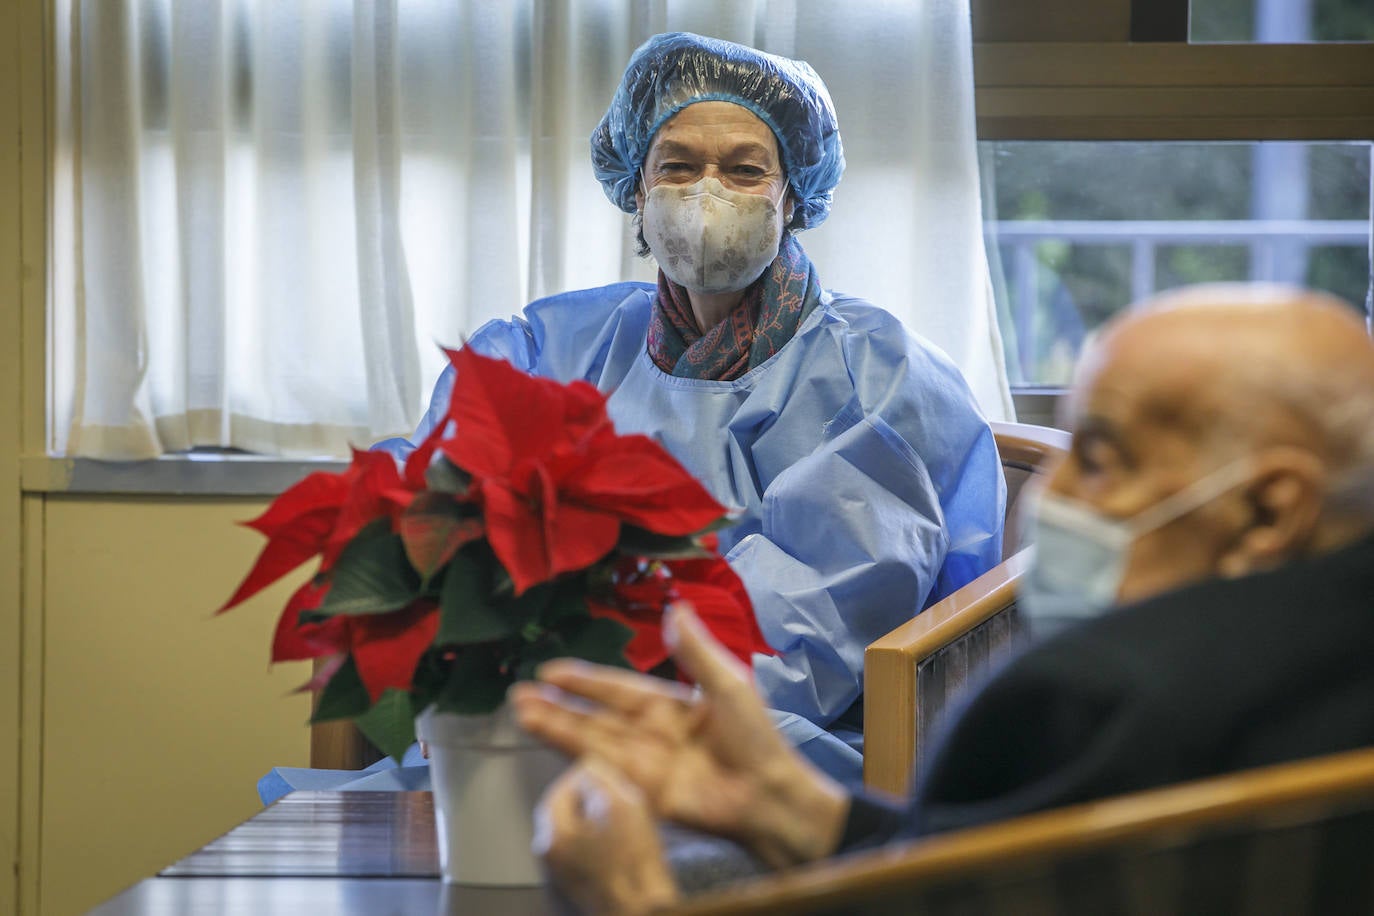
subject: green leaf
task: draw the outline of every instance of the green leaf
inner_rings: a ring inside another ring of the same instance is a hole
[[[413,707],[420,711],[432,703],[444,684],[447,676],[448,665],[442,661],[440,653],[432,648],[421,656],[414,673],[410,693]]]
[[[425,474],[427,489],[434,491],[459,495],[466,495],[471,482],[471,476],[440,454],[427,469]]]
[[[400,762],[406,750],[415,740],[414,714],[409,696],[405,692],[389,687],[377,701],[362,715],[355,717],[355,724],[362,733],[385,754]]]
[[[554,658],[565,657],[571,654],[567,649],[565,642],[559,634],[548,631],[538,642],[522,644],[515,657],[515,679],[520,680],[529,680],[534,678],[537,667],[544,662]]]
[[[331,572],[331,587],[319,612],[329,615],[346,614],[352,615],[382,613],[399,609],[409,604],[419,593],[419,580],[406,557],[401,539],[382,522],[372,524],[360,531],[343,550]]]
[[[707,525],[692,535],[694,537],[698,537],[734,526],[740,522],[740,516],[737,514],[726,514]]]
[[[486,579],[480,564],[465,552],[460,552],[449,564],[440,593],[440,623],[435,645],[463,645],[491,641],[507,637],[518,631],[521,621],[508,605],[494,605],[489,601]]]
[[[370,696],[362,682],[351,654],[333,675],[320,693],[315,711],[310,720],[312,724],[340,719],[356,717],[366,712],[371,704]]]
[[[475,506],[459,502],[447,493],[421,492],[399,518],[399,530],[408,560],[427,586],[429,581],[456,553],[462,546],[482,536],[485,528]]]
[[[587,617],[580,619],[569,619],[556,631],[551,630],[544,633],[538,641],[521,646],[514,657],[516,680],[533,679],[538,665],[555,658],[573,657],[605,665],[626,668],[631,667],[624,656],[624,649],[633,636],[633,631],[612,619]]]
[[[521,623],[539,618],[554,597],[557,593],[556,585],[546,582],[531,587],[521,595],[509,601],[505,605],[514,616]]]
[[[585,587],[579,580],[572,580],[558,588],[552,598],[543,609],[539,619],[546,626],[554,626],[575,618],[588,618],[589,614],[585,594]]]
[[[682,536],[663,535],[630,525],[622,523],[620,539],[617,544],[617,549],[620,553],[658,559],[684,559],[705,558],[713,556],[712,552],[702,547],[692,535]]]
[[[631,667],[624,655],[624,650],[633,637],[633,630],[616,621],[608,618],[588,618],[574,622],[562,628],[565,655],[600,664],[619,667]]]
[[[435,700],[438,711],[469,715],[492,713],[504,701],[507,689],[512,680],[510,674],[502,672],[493,653],[461,652],[450,667],[446,681]]]

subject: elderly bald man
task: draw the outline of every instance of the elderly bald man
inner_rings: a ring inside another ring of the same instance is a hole
[[[1070,455],[1052,473],[1035,519],[1037,557],[1021,597],[1036,629],[1048,634],[978,691],[944,733],[908,808],[852,794],[806,765],[771,732],[744,670],[715,647],[687,610],[675,609],[676,657],[703,685],[699,697],[632,675],[561,661],[540,672],[548,686],[523,685],[515,700],[525,727],[585,761],[551,789],[545,805],[547,861],[571,895],[598,912],[638,912],[678,894],[659,854],[652,820],[656,815],[738,839],[775,867],[804,862],[840,851],[1207,775],[1374,744],[1374,459],[1374,345],[1353,308],[1328,296],[1269,285],[1196,287],[1159,298],[1108,326],[1084,359],[1068,405],[1074,436]]]

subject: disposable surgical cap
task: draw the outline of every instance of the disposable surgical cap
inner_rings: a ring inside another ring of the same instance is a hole
[[[634,52],[608,111],[590,137],[594,170],[609,199],[625,212],[634,212],[639,173],[656,131],[677,112],[698,101],[726,101],[741,105],[761,119],[775,134],[796,204],[792,226],[802,228],[818,225],[828,216],[833,190],[844,170],[844,158],[835,112],[824,83],[809,65],[726,41],[683,32],[656,35]]]

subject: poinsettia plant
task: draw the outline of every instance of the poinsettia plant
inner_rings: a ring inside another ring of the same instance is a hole
[[[381,750],[397,759],[414,739],[414,717],[431,705],[446,713],[481,714],[496,710],[512,681],[531,677],[539,662],[562,655],[661,673],[670,668],[662,636],[662,611],[671,600],[687,599],[718,638],[746,663],[754,652],[772,653],[757,626],[744,585],[715,549],[713,530],[728,521],[726,510],[661,446],[645,436],[616,434],[602,394],[584,381],[565,385],[528,374],[466,348],[447,352],[456,374],[446,419],[401,463],[385,452],[355,451],[345,472],[314,472],[276,498],[262,515],[246,524],[268,538],[256,562],[221,612],[239,604],[306,562],[318,558],[318,571],[289,598],[276,627],[271,660],[328,659],[304,689],[320,691],[313,722],[350,717]]]

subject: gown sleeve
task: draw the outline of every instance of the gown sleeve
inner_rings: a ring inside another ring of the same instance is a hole
[[[508,320],[492,320],[480,327],[466,344],[484,355],[504,358],[525,372],[532,372],[538,357],[538,349],[533,330],[525,319],[516,317]],[[385,451],[401,462],[429,435],[446,414],[454,381],[454,368],[447,364],[435,384],[428,407],[410,437],[399,436],[379,441],[370,448],[374,451]]]
[[[525,372],[566,382],[579,378],[605,388],[602,374],[609,359],[626,357],[620,350],[642,348],[652,285],[630,282],[554,296],[529,304],[522,316],[488,321],[463,344],[487,356],[504,359]],[[412,436],[384,440],[372,446],[401,460],[428,436],[446,413],[454,381],[454,369],[447,365],[434,386],[429,405]]]
[[[856,791],[851,797],[849,810],[841,839],[835,854],[845,854],[873,848],[901,839],[907,839],[914,836],[912,809],[893,800]]]
[[[779,654],[755,657],[756,682],[772,706],[828,728],[861,697],[865,647],[999,561],[1005,493],[995,442],[962,378],[947,359],[885,320],[856,328],[848,368],[854,380],[855,398],[827,423],[819,446],[774,477],[763,493],[759,530],[741,539],[727,557],[748,587],[765,635]]]

